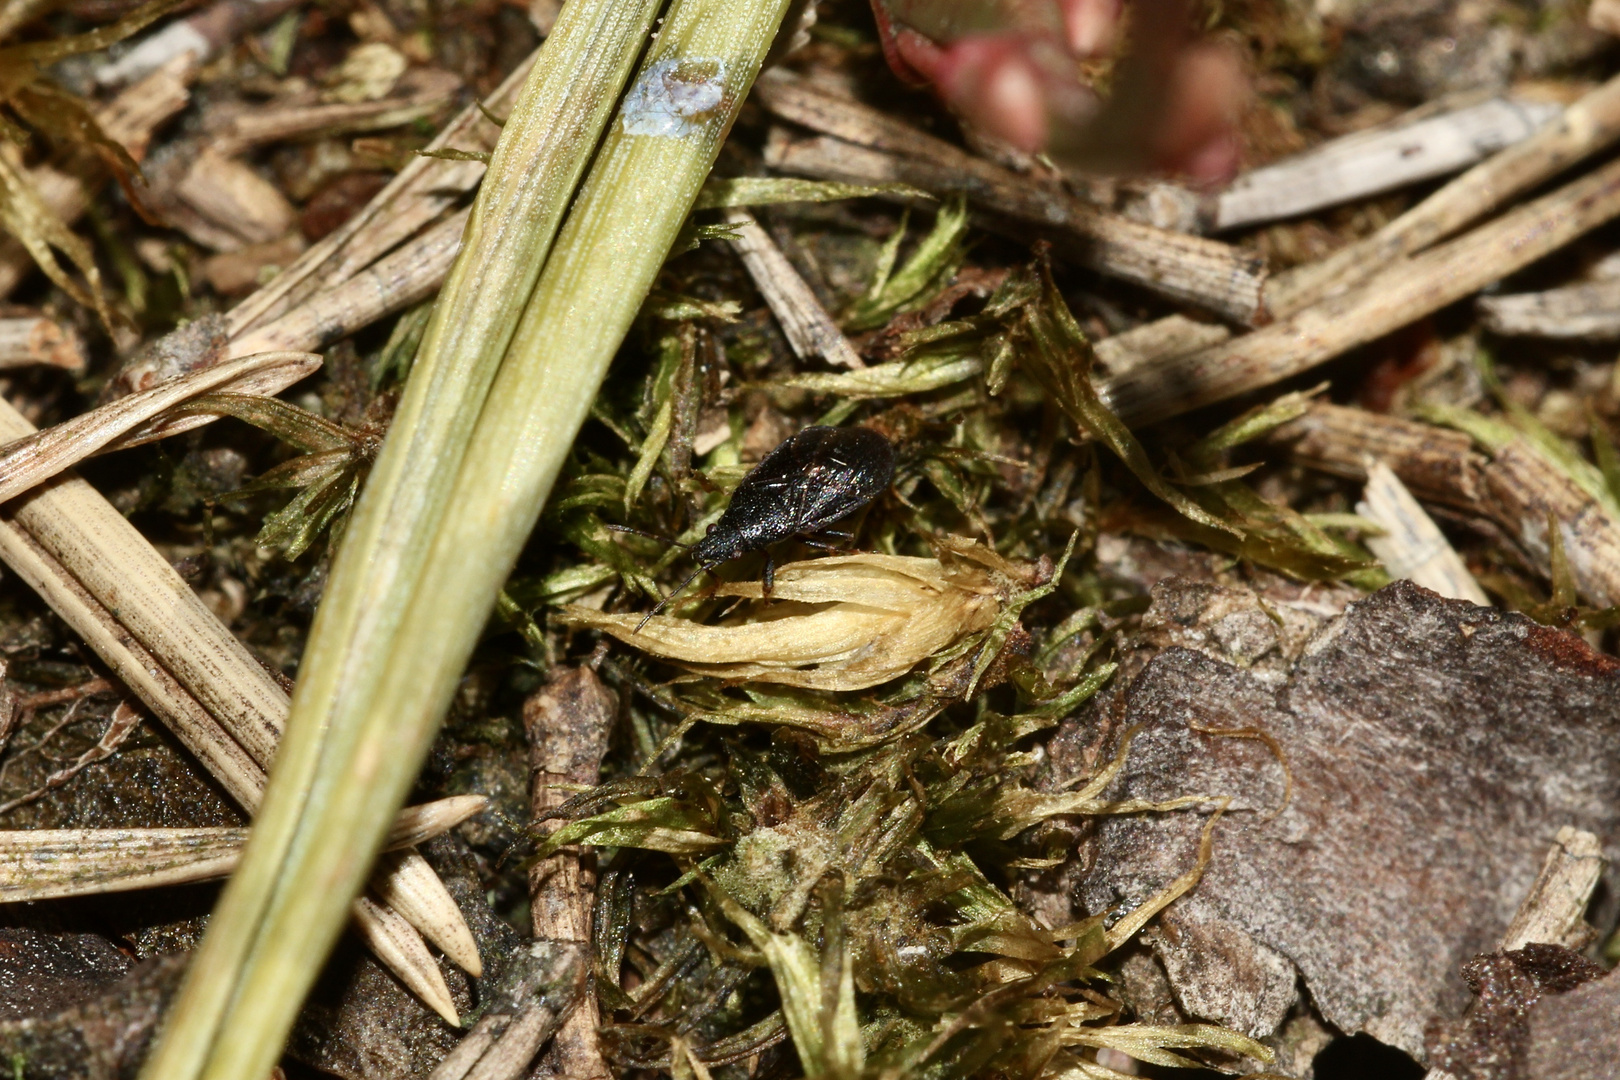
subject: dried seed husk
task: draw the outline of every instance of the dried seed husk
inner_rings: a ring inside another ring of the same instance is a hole
[[[748,605],[721,625],[707,626],[679,618],[655,615],[638,632],[639,614],[607,614],[576,606],[564,609],[574,623],[602,630],[620,640],[691,671],[716,678],[767,682],[820,691],[847,691],[867,688],[897,678],[967,635],[991,627],[1004,602],[989,572],[969,562],[864,553],[795,562],[778,568],[770,601]],[[763,587],[758,581],[721,584],[716,595],[763,601]]]

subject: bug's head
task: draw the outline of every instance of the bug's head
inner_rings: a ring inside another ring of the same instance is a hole
[[[738,557],[743,552],[739,537],[731,530],[716,531],[715,524],[710,524],[703,538],[691,548],[692,557],[705,567],[711,567]]]

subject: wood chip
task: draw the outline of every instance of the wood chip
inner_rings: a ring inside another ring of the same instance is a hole
[[[1482,325],[1495,333],[1507,336],[1530,336],[1566,340],[1612,341],[1620,338],[1620,279],[1609,280],[1560,288],[1536,293],[1483,297],[1475,305]]]
[[[0,368],[8,368],[41,365],[60,367],[76,373],[82,372],[86,365],[85,344],[76,331],[44,316],[0,318]]]
[[[1391,469],[1381,462],[1374,461],[1368,465],[1364,499],[1357,506],[1357,513],[1385,529],[1385,536],[1368,536],[1365,541],[1369,550],[1382,562],[1392,578],[1410,580],[1445,597],[1466,600],[1482,606],[1490,606],[1490,601],[1444,535]]]
[[[1345,136],[1301,154],[1243,174],[1216,197],[1211,227],[1218,232],[1300,215],[1398,188],[1462,169],[1503,148],[1524,140],[1561,113],[1559,106],[1498,97],[1396,127]]]

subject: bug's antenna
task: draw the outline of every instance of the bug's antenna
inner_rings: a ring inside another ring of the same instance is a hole
[[[677,596],[698,576],[711,567],[700,565],[674,590],[662,598],[654,608],[645,615],[635,628],[634,633],[639,633],[649,620],[663,609]]]
[[[633,534],[656,540],[689,550],[691,545],[682,542],[671,537],[628,526],[609,523],[603,523],[605,527],[613,531]]]

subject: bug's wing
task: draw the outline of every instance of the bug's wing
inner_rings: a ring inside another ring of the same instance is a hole
[[[893,450],[888,441],[868,429],[836,429],[817,442],[812,463],[796,480],[789,493],[794,505],[795,516],[804,532],[816,531],[855,512],[882,492],[892,480],[894,468]]]

